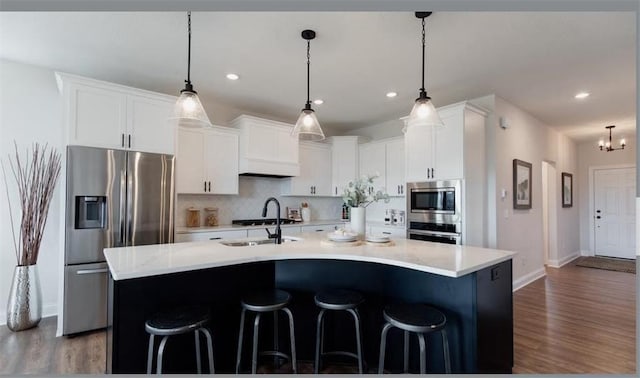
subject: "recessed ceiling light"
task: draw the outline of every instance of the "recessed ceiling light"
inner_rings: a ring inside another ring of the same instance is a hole
[[[238,75],[233,73],[230,73],[226,75],[226,78],[230,80],[233,80],[234,81],[239,79],[239,76]]]
[[[386,97],[391,98],[393,98],[397,96],[397,93],[395,92],[388,92],[387,94],[386,92]]]
[[[587,92],[581,92],[575,95],[576,100],[577,99],[582,99],[586,98],[591,94]]]
[[[317,99],[313,101],[315,103],[313,104],[320,105],[324,103],[325,102],[321,99]]]

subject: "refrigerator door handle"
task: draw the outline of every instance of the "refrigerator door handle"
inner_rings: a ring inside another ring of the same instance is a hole
[[[108,272],[108,268],[104,268],[100,269],[96,269],[80,270],[76,271],[76,274],[79,275],[91,274],[106,273]]]
[[[119,246],[125,246],[126,236],[125,224],[126,204],[126,172],[124,169],[121,171],[120,184],[120,225],[119,223],[120,235]]]

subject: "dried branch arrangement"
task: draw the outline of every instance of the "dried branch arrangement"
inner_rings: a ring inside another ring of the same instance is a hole
[[[13,161],[9,155],[9,164],[18,188],[18,194],[21,211],[20,229],[17,237],[13,218],[9,193],[7,176],[3,163],[2,168],[6,189],[14,245],[18,266],[26,266],[36,264],[50,204],[61,168],[61,154],[54,149],[35,143],[30,153],[27,148],[26,155],[26,161],[21,159],[17,145],[14,141],[15,151],[15,157]]]

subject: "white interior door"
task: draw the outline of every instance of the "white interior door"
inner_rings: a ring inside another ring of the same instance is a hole
[[[594,215],[595,255],[632,259],[635,258],[635,168],[620,168],[616,169],[594,170]]]

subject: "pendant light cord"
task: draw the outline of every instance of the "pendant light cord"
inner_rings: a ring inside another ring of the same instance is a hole
[[[188,11],[188,63],[187,80],[185,81],[187,84],[191,84],[190,79],[190,68],[191,48],[191,13],[192,12]]]
[[[420,89],[421,93],[426,93],[425,88],[425,18],[422,18],[422,86]]]
[[[306,105],[310,106],[310,40],[307,40],[307,101]]]

